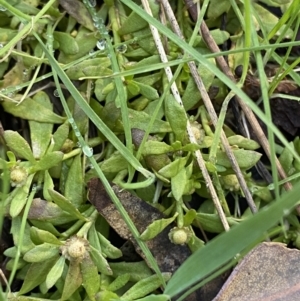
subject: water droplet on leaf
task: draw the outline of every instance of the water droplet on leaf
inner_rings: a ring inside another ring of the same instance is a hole
[[[82,147],[82,150],[84,154],[88,157],[92,157],[93,153],[93,148],[91,148],[87,145],[86,145]]]
[[[96,45],[99,50],[105,50],[106,46],[106,42],[105,39],[102,39],[98,41]]]
[[[95,7],[97,3],[97,1],[95,0],[89,0],[88,2],[90,7]]]
[[[123,53],[125,53],[127,50],[127,45],[125,44],[121,44],[123,45],[120,45],[116,48],[118,52]]]

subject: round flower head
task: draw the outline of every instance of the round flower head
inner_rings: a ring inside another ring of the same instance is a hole
[[[12,186],[15,187],[20,187],[24,185],[27,179],[28,175],[28,174],[25,168],[21,166],[15,165],[17,166],[12,167],[10,173],[10,181]]]
[[[88,249],[89,244],[87,240],[81,237],[73,236],[71,238],[67,240],[63,246],[61,248],[62,255],[64,256],[71,261],[71,260],[80,261],[83,259]]]

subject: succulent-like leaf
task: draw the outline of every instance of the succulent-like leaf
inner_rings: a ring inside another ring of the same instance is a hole
[[[65,263],[65,259],[66,260],[64,256],[60,256],[47,275],[45,282],[47,288],[50,289],[57,281],[62,275]]]
[[[77,207],[83,203],[84,199],[83,194],[84,196],[84,190],[83,185],[82,186],[83,180],[82,159],[80,155],[76,155],[78,156],[75,156],[71,165],[69,169],[66,181],[65,186],[64,194],[66,199],[71,200],[73,205]]]
[[[161,219],[153,221],[150,225],[148,225],[144,232],[140,235],[140,239],[145,240],[149,240],[155,237],[160,233],[169,225],[175,220],[176,216],[175,214],[173,217],[169,218]]]
[[[35,263],[39,262],[43,262],[52,258],[55,257],[57,258],[57,256],[59,253],[59,249],[58,245],[55,245],[47,243],[43,243],[43,244],[35,246],[34,248],[25,253],[23,259],[28,262]]]
[[[49,193],[54,202],[63,210],[74,216],[81,220],[86,221],[86,219],[72,203],[67,199],[63,196],[57,192],[53,190],[49,190]]]
[[[19,295],[24,294],[31,291],[34,288],[44,282],[47,276],[53,265],[54,265],[58,258],[58,256],[42,262],[32,263],[29,268],[22,286],[19,292]]]
[[[16,154],[21,158],[24,158],[32,163],[36,162],[34,157],[31,149],[28,143],[18,132],[9,130],[5,130],[7,131],[4,131],[4,138],[6,142],[8,147]]]
[[[14,103],[10,102],[3,102],[2,104],[4,108],[5,111],[17,117],[21,117],[23,119],[29,120],[33,120],[38,122],[42,122],[58,124],[65,122],[65,118],[58,115],[53,112],[53,111],[46,108],[42,105],[36,102],[32,99],[30,98],[26,98],[23,102],[18,105]]]
[[[63,290],[62,295],[60,300],[63,301],[69,299],[76,290],[81,286],[82,282],[82,276],[80,268],[80,263],[76,261],[70,261],[70,262],[67,274],[65,281]]]
[[[96,300],[95,298],[96,294],[100,289],[100,275],[98,274],[98,270],[96,265],[95,264],[92,260],[89,254],[87,254],[83,259],[80,265],[83,282],[82,283],[86,291],[88,296],[91,300],[92,301]]]
[[[158,288],[162,285],[160,278],[156,275],[153,275],[149,277],[142,280],[141,280],[131,287],[126,293],[121,296],[122,300],[134,300],[145,296],[152,292]],[[171,273],[162,273],[164,279],[167,281],[171,278]]]

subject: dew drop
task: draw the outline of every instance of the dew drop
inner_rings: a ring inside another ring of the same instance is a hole
[[[59,93],[58,90],[54,90],[53,94],[55,97],[59,97]]]
[[[125,44],[121,44],[123,45],[120,45],[116,48],[119,53],[125,53],[127,50],[127,45]]]
[[[97,3],[97,1],[95,0],[89,0],[88,2],[90,7],[95,7]]]
[[[93,149],[86,145],[82,147],[82,150],[84,154],[88,157],[92,157],[93,153]]]
[[[2,6],[0,6],[0,11],[4,11],[3,12],[7,10],[8,9]]]
[[[74,123],[74,119],[73,118],[69,118],[68,120],[70,124],[73,124]]]
[[[76,131],[75,134],[76,137],[80,137],[80,132],[78,131]]]
[[[79,141],[76,143],[76,146],[79,148],[81,148],[81,145]]]
[[[98,41],[96,45],[99,50],[105,50],[106,46],[106,42],[105,39],[102,39]]]
[[[0,44],[0,48],[3,48],[4,46],[1,42]]]
[[[95,51],[93,49],[89,51],[89,54],[91,57],[95,56]]]

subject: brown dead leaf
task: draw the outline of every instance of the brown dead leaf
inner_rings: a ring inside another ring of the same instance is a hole
[[[212,301],[293,301],[300,300],[300,251],[296,249],[287,249],[284,244],[276,243],[261,243],[244,258],[234,270],[215,299]]]
[[[147,262],[146,258],[136,242],[123,219],[108,195],[99,179],[93,178],[88,183],[89,190],[88,194],[88,198],[98,211],[122,238],[130,240],[134,246],[137,253]],[[148,247],[155,259],[161,271],[174,273],[179,267],[188,257],[191,253],[187,246],[175,245],[169,240],[168,236],[171,226],[169,226],[154,238],[146,243]],[[148,225],[154,221],[165,217],[160,211],[139,198],[126,191],[121,191],[115,184],[112,188],[119,199],[140,233],[144,231]],[[202,299],[200,291],[196,291],[184,300],[189,301],[206,301],[206,299]]]
[[[138,246],[126,224],[105,190],[99,179],[93,179],[88,183],[89,193],[88,197],[90,201],[107,221],[110,225],[122,238],[130,240],[134,245],[137,252],[142,257],[146,259],[144,255]],[[171,243],[168,237],[171,226],[169,226],[153,239],[147,242],[147,245],[155,258],[159,267],[162,272],[175,272],[185,259],[191,254],[188,247]],[[138,230],[141,234],[146,228],[146,227],[154,221],[165,217],[159,210],[153,207],[139,198],[124,190],[122,192],[115,184],[112,188],[119,199]]]

